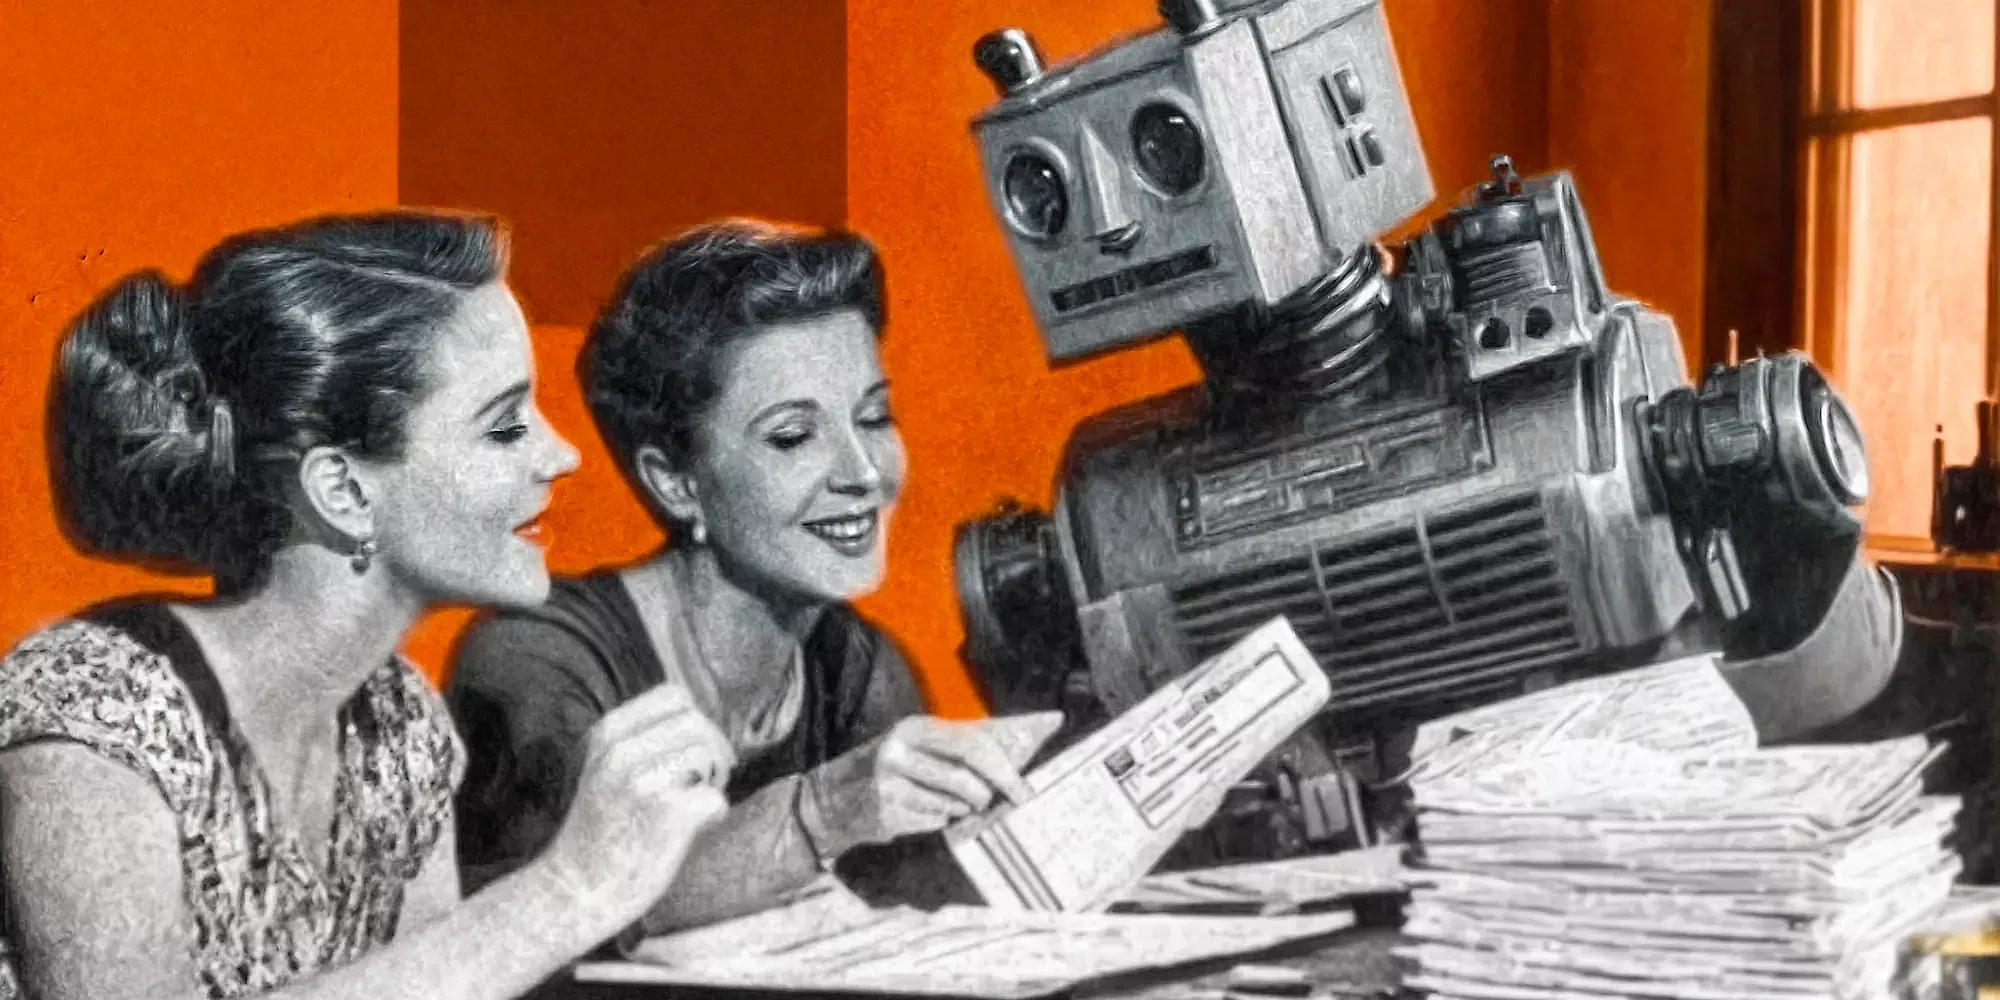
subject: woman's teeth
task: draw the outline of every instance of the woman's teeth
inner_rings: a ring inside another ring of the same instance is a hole
[[[877,519],[874,511],[860,516],[820,520],[806,523],[805,527],[817,535],[835,541],[853,541],[866,536],[875,527]]]

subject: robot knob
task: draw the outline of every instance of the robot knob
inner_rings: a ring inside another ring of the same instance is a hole
[[[1019,28],[1006,28],[989,33],[976,41],[973,52],[974,61],[991,79],[1003,98],[1039,80],[1045,71],[1041,54],[1028,34]]]
[[[1159,0],[1158,9],[1163,18],[1180,34],[1191,37],[1216,24],[1220,19],[1220,14],[1215,0]]]
[[[1519,194],[1521,187],[1521,181],[1510,156],[1503,154],[1492,156],[1490,163],[1491,180],[1480,185],[1479,193],[1483,199],[1501,198]]]

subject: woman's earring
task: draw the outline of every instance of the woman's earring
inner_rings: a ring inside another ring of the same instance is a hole
[[[365,574],[371,564],[372,558],[377,550],[376,542],[370,537],[359,541],[350,561],[353,571],[358,575]]]
[[[698,547],[706,545],[707,537],[705,523],[700,520],[694,520],[690,528],[690,537],[693,544]]]

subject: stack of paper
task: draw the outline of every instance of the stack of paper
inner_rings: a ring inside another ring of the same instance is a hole
[[[1756,749],[1754,725],[1706,657],[1562,688],[1436,724],[1420,737],[1412,781],[1423,848],[1404,931],[1417,942],[1403,950],[1419,967],[1410,984],[1442,998],[1628,996],[1707,1000],[1888,997],[1904,937],[1944,904],[1960,867],[1948,846],[1958,799],[1922,795],[1922,772],[1941,750],[1920,736],[1871,744]]]

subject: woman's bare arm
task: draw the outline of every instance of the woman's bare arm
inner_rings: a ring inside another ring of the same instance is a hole
[[[201,992],[194,960],[192,928],[184,901],[178,831],[173,813],[145,777],[76,745],[39,742],[0,754],[0,874],[4,874],[21,974],[27,995],[50,1000],[98,997],[192,997]]]

